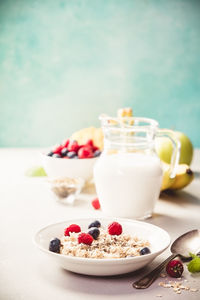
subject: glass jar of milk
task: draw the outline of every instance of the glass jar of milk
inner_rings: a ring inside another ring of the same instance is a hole
[[[138,219],[145,219],[152,216],[156,201],[159,196],[162,180],[163,173],[160,160],[155,151],[154,146],[156,136],[160,135],[168,136],[172,141],[174,149],[171,164],[171,177],[175,176],[176,167],[179,161],[180,147],[179,141],[175,140],[171,137],[170,130],[158,130],[158,122],[152,119],[132,117],[118,118],[112,118],[106,115],[101,115],[100,118],[104,135],[104,149],[99,159],[94,167],[94,179],[96,187],[97,195],[99,199],[103,213],[110,216],[131,218]]]

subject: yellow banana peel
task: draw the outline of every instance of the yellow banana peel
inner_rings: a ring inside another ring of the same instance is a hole
[[[173,183],[175,179],[176,178],[171,178],[170,175],[170,165],[166,163],[162,162],[163,173],[163,177],[162,181],[161,190],[162,191],[169,189],[170,187]]]
[[[191,183],[194,178],[194,174],[193,172],[188,165],[184,164],[180,164],[178,167],[176,176],[174,181],[170,187],[170,189],[175,190],[181,189],[185,187]]]
[[[188,165],[184,164],[180,164],[178,165],[176,174],[175,178],[170,178],[170,165],[163,162],[162,161],[163,173],[163,178],[162,182],[161,191],[168,190],[166,189],[174,190],[178,190],[183,188],[190,184],[194,178],[194,175],[192,171]]]

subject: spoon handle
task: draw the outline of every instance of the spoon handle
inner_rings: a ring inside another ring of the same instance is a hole
[[[177,254],[171,254],[166,260],[159,265],[153,270],[137,281],[133,283],[133,287],[137,289],[143,289],[147,288],[154,282],[161,272],[167,263],[179,255]]]

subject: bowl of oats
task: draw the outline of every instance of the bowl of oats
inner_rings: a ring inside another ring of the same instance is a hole
[[[57,262],[64,269],[77,273],[96,276],[106,276],[122,274],[134,271],[143,267],[151,262],[169,246],[170,242],[169,234],[161,228],[154,225],[139,221],[119,218],[100,218],[96,220],[92,218],[78,219],[68,220],[64,222],[49,225],[37,232],[34,238],[35,245],[47,255],[51,259]]]

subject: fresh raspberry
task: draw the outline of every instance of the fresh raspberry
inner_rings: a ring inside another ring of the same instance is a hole
[[[69,146],[68,144],[68,148],[69,152],[73,152],[72,151],[77,153],[80,147],[81,146],[79,146],[77,141],[70,141]]]
[[[80,148],[78,152],[78,156],[80,159],[87,158],[91,158],[93,157],[93,153],[91,147],[87,146],[84,146]]]
[[[65,142],[64,140],[63,147],[64,148],[68,148],[68,146],[70,142],[70,140],[68,138]]]
[[[108,233],[111,235],[120,235],[122,232],[122,227],[118,222],[115,222],[111,223],[108,227]]]
[[[64,231],[64,235],[67,236],[71,235],[70,234],[70,232],[74,232],[77,233],[81,231],[81,229],[79,225],[75,224],[71,224],[71,225],[67,227]]]
[[[90,141],[89,139],[85,145],[86,146],[91,147],[93,153],[97,150],[99,150],[99,147],[95,146],[93,141],[91,138]]]
[[[100,209],[100,203],[98,198],[95,198],[94,201],[93,199],[91,203],[95,210],[96,208],[96,210]]]
[[[93,152],[97,151],[98,149],[99,151],[99,147],[95,146],[93,146]]]
[[[93,148],[94,146],[93,140],[91,139],[89,139],[85,145],[90,147]]]
[[[64,146],[60,145],[56,147],[53,151],[54,154],[61,154],[61,152],[63,148],[63,147]]]
[[[86,145],[81,144],[80,146],[79,144],[79,149],[80,149]]]
[[[181,277],[182,274],[184,269],[182,262],[179,260],[172,260],[167,264],[166,269],[166,271],[169,276],[177,278]]]
[[[91,245],[93,241],[93,238],[90,234],[86,233],[81,233],[80,235],[79,233],[78,240],[79,245],[81,243],[89,245]]]

